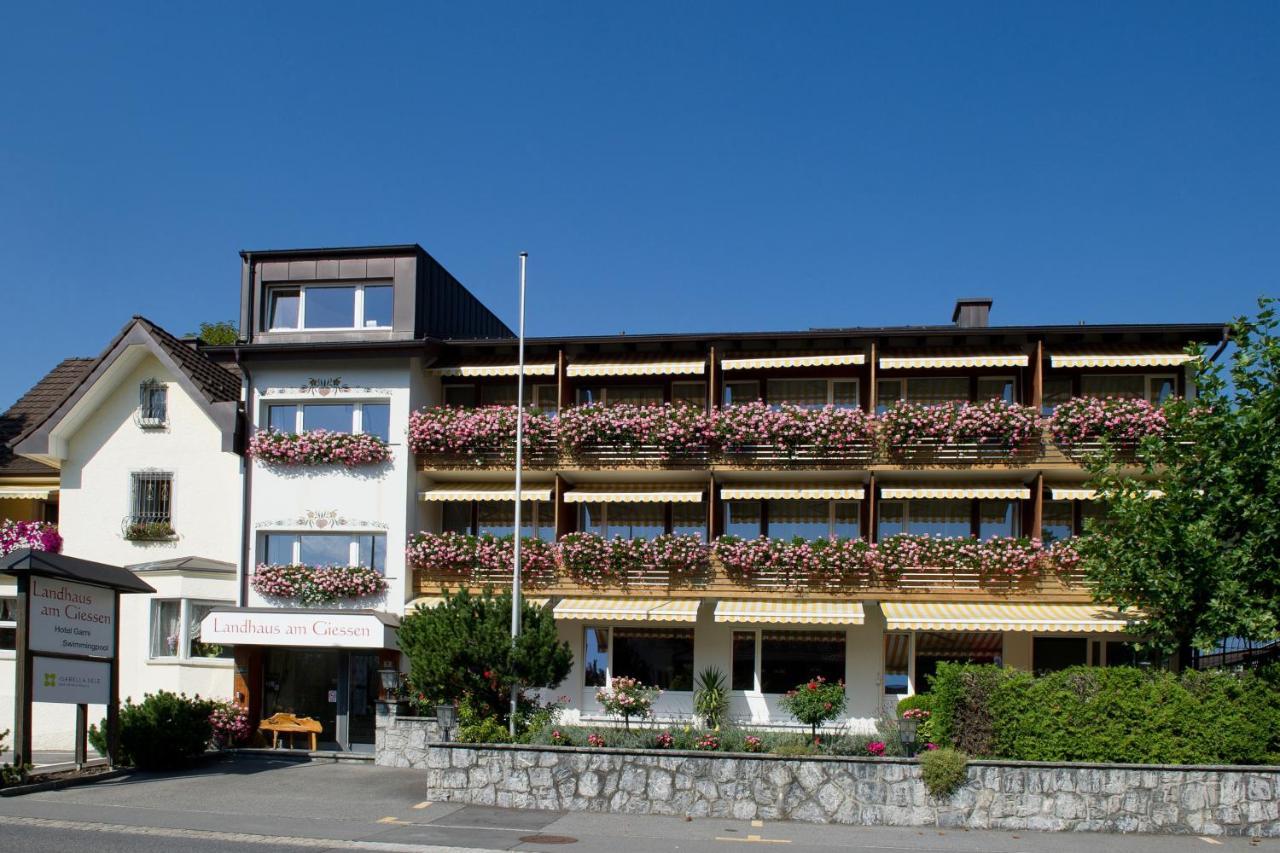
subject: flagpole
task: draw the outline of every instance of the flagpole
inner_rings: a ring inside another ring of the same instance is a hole
[[[521,630],[521,525],[523,440],[525,356],[525,305],[527,252],[520,252],[519,257],[520,272],[519,279],[518,361],[516,444],[515,451],[514,543],[511,632],[513,651]],[[509,731],[513,741],[516,734],[516,716],[518,708],[519,685],[513,682],[510,702]]]

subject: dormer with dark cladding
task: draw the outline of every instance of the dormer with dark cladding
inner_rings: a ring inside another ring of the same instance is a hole
[[[299,344],[394,341],[420,341],[429,338],[443,339],[510,338],[514,333],[438,262],[418,244],[386,246],[253,251],[242,251],[241,304],[240,326],[242,339],[255,344]],[[312,293],[310,317],[306,313],[307,295]],[[350,319],[344,312],[350,303]],[[333,323],[321,318],[339,318]]]

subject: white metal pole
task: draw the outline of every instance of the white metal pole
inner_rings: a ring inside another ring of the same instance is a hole
[[[519,256],[520,271],[519,292],[517,412],[515,459],[514,542],[511,631],[513,650],[521,629],[521,525],[523,440],[525,356],[525,292],[527,252],[521,252]],[[509,730],[513,740],[516,734],[516,715],[518,707],[519,684],[512,684]]]

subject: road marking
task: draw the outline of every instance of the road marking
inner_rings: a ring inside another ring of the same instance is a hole
[[[1200,840],[1206,843],[1213,845],[1220,845],[1223,843],[1216,839],[1209,837],[1200,837]]]
[[[378,820],[377,823],[382,824],[388,824],[409,825],[409,822],[401,820],[393,816],[387,816]]]
[[[412,808],[416,810],[424,809],[432,805],[432,801],[422,801],[422,802],[415,804]]]
[[[760,828],[764,825],[762,820],[752,820],[750,825],[754,828]]]
[[[755,834],[748,834],[745,838],[723,837],[717,837],[713,840],[730,842],[751,843],[778,844],[785,844],[792,843],[791,840],[781,839],[767,839]]]
[[[306,837],[272,836],[228,832],[128,825],[6,816],[0,815],[0,825],[18,825],[50,829],[74,830],[140,836],[221,841],[258,845],[268,848],[293,847],[313,848],[320,850],[353,850],[374,853],[504,853],[498,850],[449,846]]]

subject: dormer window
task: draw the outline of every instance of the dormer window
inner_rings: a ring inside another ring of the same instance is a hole
[[[140,384],[140,404],[138,414],[138,424],[144,428],[161,428],[167,425],[167,386],[153,379],[149,379]]]
[[[394,295],[392,284],[358,284],[333,284],[273,287],[268,292],[268,327],[270,331],[392,328]]]

